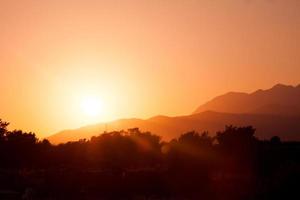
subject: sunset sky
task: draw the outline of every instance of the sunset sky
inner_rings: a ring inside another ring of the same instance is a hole
[[[294,85],[300,85],[300,0],[105,0],[0,0],[0,59],[1,79],[0,118],[11,123],[11,127],[35,132],[41,138],[63,129],[76,128],[84,125],[127,117],[147,118],[159,114],[174,116],[192,113],[197,106],[220,94],[230,91],[251,92],[259,88],[266,89],[279,82]]]

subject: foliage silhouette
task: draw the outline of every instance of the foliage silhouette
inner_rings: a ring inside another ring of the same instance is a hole
[[[206,132],[198,133],[194,131],[188,132],[169,142],[162,141],[160,137],[148,132],[142,132],[137,127],[124,131],[105,132],[88,140],[81,140],[53,146],[48,140],[38,140],[34,133],[27,133],[20,130],[7,131],[8,123],[0,120],[0,199],[132,199],[223,199],[287,199],[288,196],[299,197],[297,186],[300,173],[300,142],[283,142],[276,136],[268,140],[259,141],[255,136],[255,130],[252,126],[244,127],[225,126],[225,130],[217,132],[214,137]]]

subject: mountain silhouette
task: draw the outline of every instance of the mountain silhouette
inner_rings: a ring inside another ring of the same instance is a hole
[[[70,141],[75,141],[81,139],[88,139],[93,136],[99,135],[105,131],[125,130],[132,128],[137,127],[144,131],[149,131],[161,136],[163,140],[169,140],[175,138],[188,131],[194,130],[199,132],[206,131],[214,135],[216,131],[221,130],[227,125],[242,126],[253,125],[257,130],[256,135],[261,139],[268,139],[275,135],[279,136],[283,140],[300,140],[300,85],[296,87],[279,84],[267,90],[258,90],[252,94],[232,92],[217,97],[201,106],[191,115],[173,117],[163,116],[156,116],[145,120],[141,119],[122,119],[106,123],[101,123],[87,126],[76,129],[62,131],[53,135],[48,138],[52,143],[60,143]]]
[[[300,85],[295,87],[281,84],[278,84],[267,90],[258,90],[250,94],[246,93],[230,92],[226,94],[219,96],[204,104],[198,107],[193,113],[200,113],[209,110],[218,112],[231,113],[247,113],[264,114],[287,115],[300,115]]]

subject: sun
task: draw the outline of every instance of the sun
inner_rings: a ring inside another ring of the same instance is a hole
[[[81,107],[84,114],[89,117],[95,117],[100,115],[102,110],[103,110],[103,105],[100,99],[96,97],[90,96],[84,98],[81,103]]]

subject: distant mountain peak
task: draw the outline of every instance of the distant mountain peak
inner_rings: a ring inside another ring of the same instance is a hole
[[[264,138],[275,135],[280,135],[281,138],[291,140],[300,140],[300,100],[300,83],[297,87],[281,84],[277,84],[271,88],[264,90],[260,89],[252,93],[230,92],[216,97],[210,101],[202,105],[191,115],[171,117],[160,115],[155,116],[148,119],[121,119],[106,123],[101,123],[72,130],[66,130],[53,135],[48,138],[51,142],[56,143],[71,141],[75,141],[82,138],[88,139],[92,136],[99,135],[105,131],[122,130],[126,130],[129,128],[137,127],[144,131],[148,131],[163,136],[164,139],[171,139],[177,137],[183,133],[191,130],[195,130],[199,132],[204,131],[214,132],[220,130],[226,125],[244,126],[253,125],[258,131],[257,133],[259,137]]]
[[[198,107],[194,113],[200,113],[208,110],[225,113],[252,113],[269,114],[300,115],[300,85],[295,87],[290,85],[285,85],[280,83],[273,86],[272,88],[264,90],[260,89],[252,93],[230,92],[216,97],[210,101]]]
[[[227,92],[225,95],[235,96],[242,95],[247,95],[249,94],[244,92],[240,92],[230,91],[232,92]],[[224,95],[220,95],[223,96],[224,96]]]
[[[287,85],[279,83],[275,85],[271,88],[283,88],[287,87]]]
[[[284,89],[291,88],[295,88],[295,87],[291,85],[287,85],[279,83],[275,85],[269,90],[276,89]]]
[[[253,125],[257,130],[256,136],[262,139],[270,138],[272,136],[277,135],[284,140],[300,140],[300,122],[299,124],[300,116],[283,116],[259,114],[242,114],[224,113],[212,111],[204,111],[206,112],[198,113],[193,115],[179,116],[174,117],[160,116],[144,120],[139,120],[123,119],[108,123],[108,124],[100,124],[88,126],[84,128],[62,131],[49,137],[49,142],[56,144],[71,141],[76,141],[84,138],[89,139],[94,136],[104,133],[107,125],[107,132],[125,130],[136,127],[143,131],[149,131],[162,137],[163,141],[167,141],[178,137],[182,134],[193,130],[199,132],[207,131],[213,135],[218,131],[223,129],[226,125],[241,126],[246,126]]]
[[[169,116],[161,115],[157,115],[155,116],[154,116],[148,119],[149,120],[156,120],[167,119],[171,118]]]

